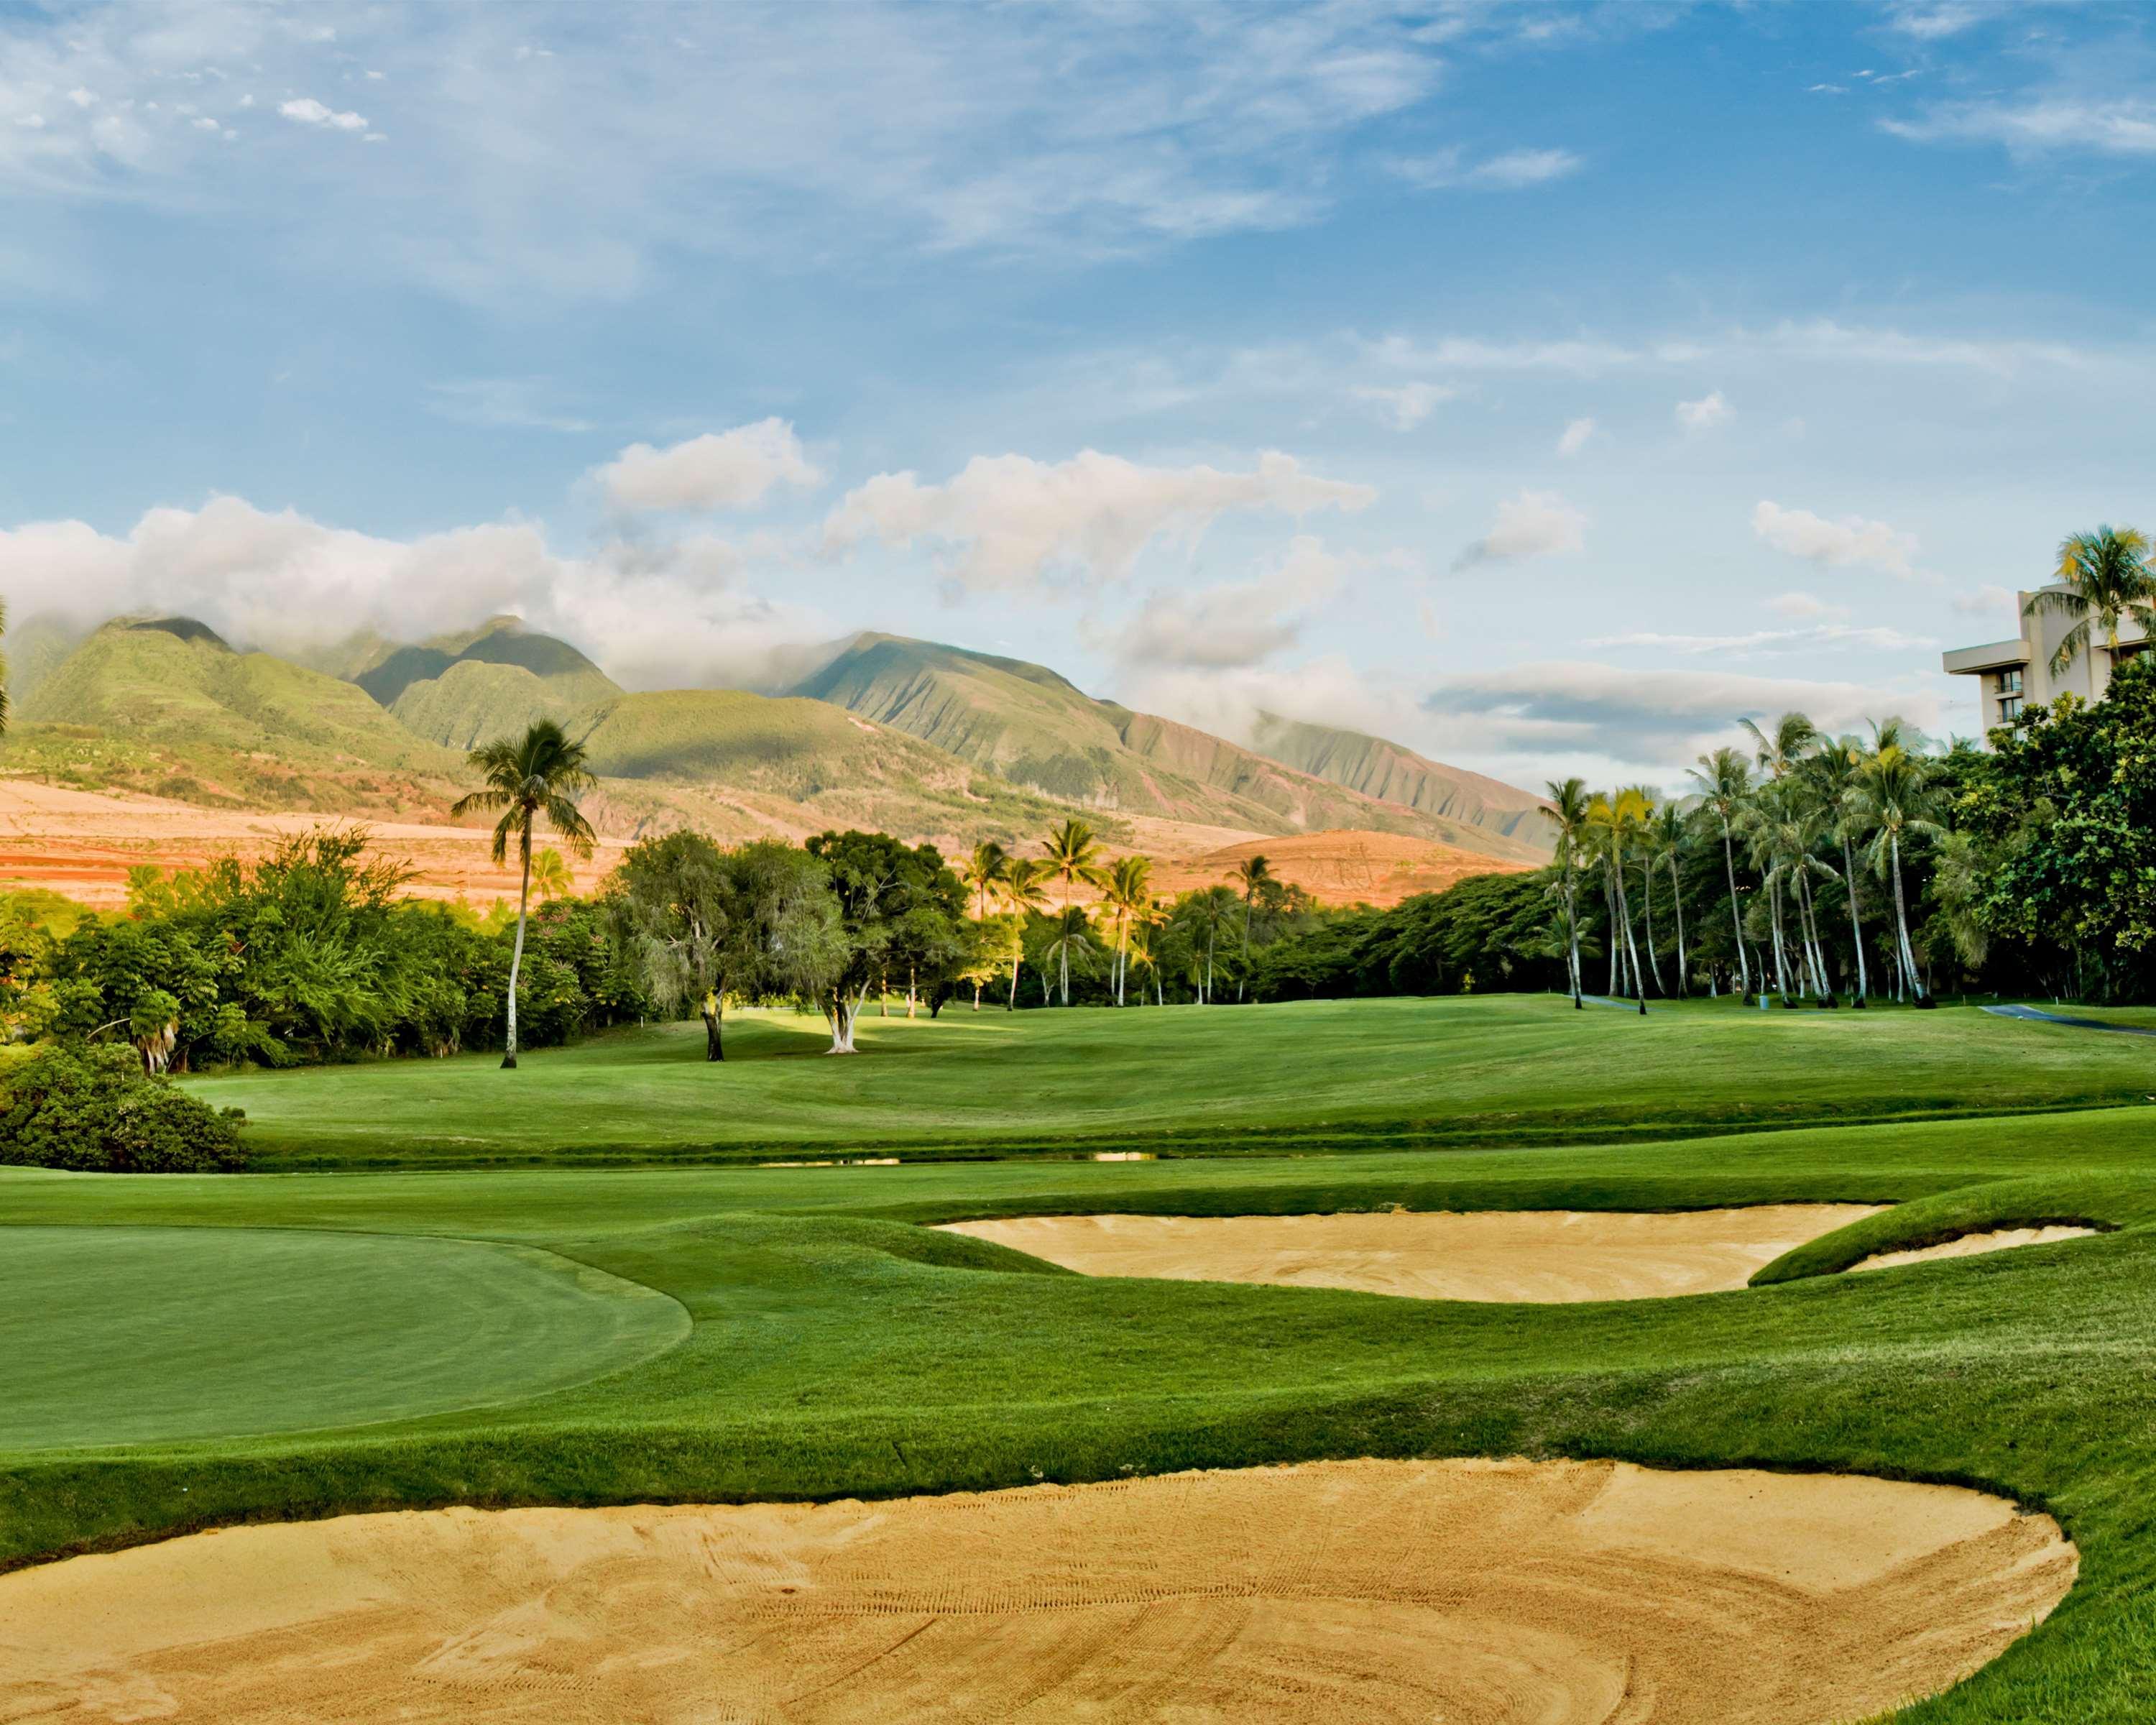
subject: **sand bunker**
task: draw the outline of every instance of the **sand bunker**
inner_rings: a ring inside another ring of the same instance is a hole
[[[1877,1211],[1864,1205],[1788,1204],[1678,1213],[1486,1212],[1358,1214],[1201,1218],[1120,1214],[1013,1219],[949,1224],[950,1230],[996,1242],[1086,1274],[1327,1286],[1415,1297],[1491,1301],[1553,1302],[1651,1297],[1742,1289],[1755,1272],[1788,1250]]]
[[[2013,1248],[2093,1236],[2099,1230],[2072,1225],[2049,1225],[2039,1227],[1999,1230],[1968,1234],[1932,1246],[1870,1255],[1851,1267],[1851,1271],[1876,1270],[1937,1260],[1975,1255]]]
[[[1358,1461],[863,1504],[402,1513],[231,1530],[0,1577],[0,1719],[508,1722],[869,1722],[952,1720],[1409,1721],[1832,1725],[1946,1686],[1981,1666],[2051,1610],[2072,1582],[2078,1556],[2053,1522],[1977,1492],[1853,1477],[1656,1472],[1615,1464]]]

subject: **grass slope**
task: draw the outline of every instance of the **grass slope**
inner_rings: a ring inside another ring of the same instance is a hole
[[[517,1399],[594,1378],[661,1352],[687,1332],[680,1307],[646,1289],[532,1249],[364,1232],[330,1237],[280,1230],[121,1229],[14,1230],[0,1260],[0,1447],[29,1450],[349,1425]]]
[[[2156,1348],[2156,1199],[2146,1181],[2156,1107],[2005,1121],[1978,1118],[1589,1147],[1118,1164],[1022,1163],[891,1168],[565,1169],[167,1178],[0,1177],[0,1228],[198,1230],[202,1263],[216,1266],[238,1229],[316,1230],[326,1251],[357,1235],[494,1239],[542,1247],[665,1293],[694,1322],[681,1345],[598,1380],[521,1401],[353,1430],[33,1455],[0,1451],[0,1564],[238,1521],[439,1503],[608,1502],[885,1495],[1330,1456],[1476,1454],[1620,1457],[1651,1465],[1858,1471],[1997,1490],[2058,1516],[2082,1552],[2082,1580],[2048,1624],[1953,1693],[1908,1712],[1908,1725],[2066,1725],[2145,1717],[2156,1681],[2156,1438],[2148,1384]],[[1052,1209],[1204,1211],[1743,1204],[1764,1198],[1907,1200],[1920,1228],[1947,1211],[1999,1220],[2071,1212],[2118,1228],[2101,1239],[1848,1278],[1811,1276],[1734,1294],[1559,1307],[1421,1302],[1326,1290],[1086,1279],[913,1222]],[[538,1067],[495,1077],[494,1108],[470,1123],[520,1145],[566,1092],[531,1093]],[[1897,1089],[1897,1050],[1936,1064],[1917,1017],[1866,1019],[1876,1086]],[[1184,1081],[1219,1095],[1257,1068],[1248,1042],[1181,1047]],[[1560,1017],[1540,1064],[1548,1082],[1607,1055],[1594,1018]],[[1842,1084],[1812,1045],[1810,1062],[1752,1060],[1752,1078],[1807,1106],[1811,1086]],[[973,1045],[938,1024],[915,1052],[825,1064],[897,1077],[910,1063],[965,1060]],[[1130,1081],[1096,1044],[1091,1097],[1070,1105],[1070,1128],[1088,1134]],[[1732,1056],[1707,1014],[1670,1014],[1670,1033],[1694,1044],[1686,1081]],[[85,1408],[112,1404],[111,1359],[86,1357],[73,1390]],[[226,1306],[204,1312],[205,1338],[244,1353],[255,1331]],[[1135,1060],[1162,1032],[1134,1014],[1101,1015]],[[1020,1043],[1004,1039],[998,1088],[1028,1081]],[[392,1334],[403,1315],[355,1302],[353,1319]],[[319,1091],[316,1106],[363,1109],[378,1097]],[[2060,1079],[2040,1026],[2022,1047]],[[382,1068],[424,1090],[434,1068]],[[649,1090],[624,1089],[614,1105],[633,1117]]]
[[[1260,712],[1254,744],[1261,752],[1291,767],[1373,798],[1481,828],[1521,841],[1547,855],[1554,845],[1541,800],[1531,793],[1479,774],[1439,763],[1389,741],[1340,727],[1320,726]]]
[[[1498,996],[1303,1004],[1242,1009],[1006,1013],[947,1007],[940,1019],[863,1017],[863,1057],[832,1060],[820,1019],[788,1014],[735,1014],[723,1066],[701,1060],[701,1033],[679,1025],[626,1032],[536,1055],[506,1081],[489,1057],[255,1073],[192,1081],[204,1100],[248,1111],[249,1145],[265,1164],[450,1166],[505,1158],[649,1160],[769,1157],[804,1148],[826,1154],[1057,1154],[1141,1148],[1188,1155],[1602,1140],[1821,1123],[2141,1102],[2156,1078],[2156,1052],[2144,1040],[1999,1019],[1966,1007],[1927,1013],[1745,1013],[1732,1004],[1661,1009],[1644,1018],[1605,1010],[1577,1013],[1561,997]]]
[[[455,757],[407,732],[356,686],[265,653],[237,653],[208,631],[179,628],[187,619],[167,619],[154,626],[118,621],[102,626],[38,683],[0,755],[5,766],[95,788],[147,789],[195,801],[332,810],[404,803],[431,804],[461,768]]]
[[[724,839],[744,835],[735,825],[746,820],[749,830],[796,834],[845,826],[880,827],[912,839],[932,839],[950,850],[988,836],[1014,845],[1034,839],[1069,811],[907,736],[809,700],[767,697],[736,690],[631,693],[603,703],[570,721],[568,729],[587,744],[594,771],[605,777],[706,794],[702,807],[693,797],[677,804]]]
[[[1515,839],[1443,816],[1384,803],[1306,774],[1204,732],[1090,697],[1047,667],[936,643],[873,634],[861,635],[793,692],[846,708],[1057,798],[1111,809],[1270,834],[1344,827],[1410,833],[1522,860],[1542,855]]]
[[[521,672],[537,686],[545,716],[556,717],[621,693],[621,689],[580,650],[556,637],[526,630],[518,619],[498,616],[477,629],[421,644],[387,648],[351,678],[383,706],[397,711],[408,725],[416,717],[444,719],[444,736],[422,728],[420,732],[452,747],[470,747],[470,742],[449,742],[449,735],[492,737],[507,732],[521,702],[531,699],[531,685],[517,676],[483,674]],[[452,673],[465,666],[481,667],[481,674],[452,679]],[[489,702],[501,703],[512,691],[515,696],[498,711],[488,711]],[[428,684],[446,685],[425,693]]]

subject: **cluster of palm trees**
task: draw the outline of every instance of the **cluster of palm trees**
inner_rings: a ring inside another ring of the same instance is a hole
[[[1070,817],[1050,831],[1037,857],[1014,855],[995,840],[979,842],[957,870],[983,926],[998,911],[1013,918],[1006,957],[1011,968],[1008,1007],[1016,1006],[1027,916],[1049,916],[1051,937],[1042,956],[1054,968],[1061,1005],[1070,1004],[1070,967],[1075,958],[1082,965],[1096,951],[1096,935],[1104,933],[1111,943],[1109,991],[1116,1007],[1126,1005],[1133,968],[1150,973],[1157,1004],[1165,1004],[1164,978],[1157,950],[1157,932],[1170,921],[1174,907],[1153,892],[1152,859],[1137,853],[1107,859],[1093,829],[1083,820]],[[1216,887],[1193,896],[1190,911],[1205,935],[1202,968],[1194,968],[1193,983],[1200,1004],[1212,1000],[1214,951],[1240,900],[1242,964],[1236,997],[1241,999],[1250,948],[1252,909],[1261,892],[1276,880],[1266,858],[1257,855],[1238,864],[1229,876],[1238,891]],[[1092,899],[1093,910],[1080,901],[1081,890]],[[976,978],[976,1009],[984,978]]]
[[[1682,800],[1661,800],[1645,786],[1590,793],[1579,778],[1548,784],[1549,816],[1558,833],[1553,901],[1575,1003],[1584,999],[1581,895],[1599,890],[1604,906],[1610,998],[1632,997],[1644,1013],[1650,977],[1657,994],[1688,991],[1683,854],[1701,843],[1720,848],[1734,937],[1733,981],[1742,991],[1837,1004],[1826,955],[1825,919],[1846,912],[1855,956],[1854,978],[1845,978],[1858,1006],[1871,993],[1858,877],[1861,866],[1890,886],[1893,916],[1890,968],[1894,997],[1928,1004],[1910,937],[1902,851],[1912,837],[1941,838],[1933,762],[1898,718],[1874,723],[1868,737],[1827,737],[1803,713],[1788,712],[1766,729],[1747,719],[1752,756],[1727,746],[1702,756],[1689,773],[1694,793]],[[1665,879],[1676,934],[1674,992],[1663,978],[1654,928],[1656,892]],[[1763,908],[1747,918],[1739,857]],[[1718,991],[1717,972],[1708,968],[1708,988]]]

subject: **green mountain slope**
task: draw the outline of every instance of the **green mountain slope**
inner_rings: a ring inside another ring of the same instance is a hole
[[[432,804],[461,766],[455,757],[404,730],[358,687],[264,653],[239,653],[192,619],[108,622],[40,680],[19,710],[20,726],[8,739],[0,765],[92,786],[149,789],[195,799],[324,809]]]
[[[1379,800],[1455,820],[1520,840],[1547,854],[1552,844],[1540,798],[1497,780],[1437,762],[1389,741],[1346,729],[1319,726],[1261,712],[1254,743],[1259,752],[1285,764]]]
[[[773,829],[797,834],[845,824],[880,827],[911,839],[932,839],[952,849],[989,836],[1012,844],[1036,838],[1067,810],[915,739],[810,700],[764,696],[738,691],[685,691],[624,695],[601,703],[568,722],[571,733],[585,742],[593,768],[618,798],[629,795],[628,780],[726,836]]]
[[[11,704],[18,714],[42,684],[85,639],[88,631],[49,614],[17,622],[10,621],[0,645],[7,666],[6,685]]]
[[[947,645],[880,634],[864,634],[793,691],[871,718],[1052,796],[1101,809],[1272,834],[1357,827],[1427,836],[1502,857],[1527,860],[1537,854],[1521,840],[1437,811],[1377,799],[1196,729],[1086,696],[1061,675],[1043,666]]]
[[[454,666],[472,664],[521,670],[547,685],[549,697],[567,711],[623,692],[587,655],[559,638],[526,630],[518,619],[495,618],[476,630],[388,649],[350,679],[385,707],[393,707],[419,684],[443,680]],[[467,679],[461,684],[483,700],[488,692],[516,685],[514,679]],[[429,700],[437,709],[444,704],[439,693]]]

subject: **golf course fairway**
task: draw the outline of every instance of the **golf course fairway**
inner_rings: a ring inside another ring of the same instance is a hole
[[[1827,1725],[1899,1707],[1900,1725],[2075,1725],[2148,1718],[2156,1681],[2156,1044],[1949,1007],[1923,1014],[1575,1013],[1564,999],[1476,998],[1245,1009],[865,1019],[855,1060],[803,1059],[789,1022],[752,1016],[717,1065],[671,1028],[526,1054],[518,1070],[425,1060],[188,1081],[265,1113],[262,1173],[146,1177],[0,1171],[0,1717],[295,1717],[327,1656],[348,1659],[350,1717],[592,1719],[739,1682],[767,1718],[1041,1716],[1145,1717],[1184,1697],[1193,1717],[1265,1718],[1260,1669],[1334,1700],[1302,1717],[1707,1720]],[[1064,1218],[1324,1219],[1341,1230],[1532,1212],[1679,1230],[1824,1204],[1751,1240],[1748,1286],[1543,1303],[1073,1271],[946,1225]],[[1969,1508],[1964,1532],[1910,1544],[1881,1492]],[[2026,1243],[1845,1275],[1864,1260],[1989,1236]],[[1009,1582],[932,1553],[979,1550],[1015,1565]],[[838,1678],[825,1701],[777,1687],[789,1670]],[[1609,1713],[1621,1659],[1656,1682]],[[917,1106],[955,1158],[896,1131]],[[670,1661],[682,1645],[729,1651],[726,1671]]]

